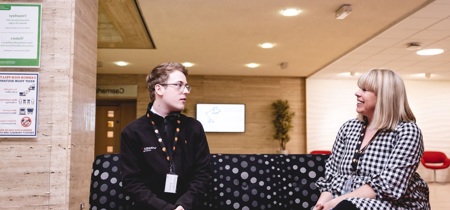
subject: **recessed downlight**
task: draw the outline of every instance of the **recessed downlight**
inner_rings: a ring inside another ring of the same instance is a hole
[[[269,49],[274,47],[276,45],[273,43],[265,42],[267,43],[262,43],[258,45],[260,47],[265,49]]]
[[[129,65],[129,63],[124,61],[118,61],[113,63],[116,64],[118,66],[125,66]]]
[[[425,49],[416,51],[416,54],[425,56],[436,55],[441,54],[445,51],[443,49],[439,49],[438,48],[434,49]]]
[[[190,62],[183,62],[182,65],[188,68],[194,66],[194,64]]]
[[[279,12],[284,16],[296,16],[300,14],[301,12],[302,14],[302,10],[295,8],[286,8],[288,9],[284,9]]]
[[[249,63],[245,65],[249,68],[256,68],[260,66],[260,64],[254,63]]]

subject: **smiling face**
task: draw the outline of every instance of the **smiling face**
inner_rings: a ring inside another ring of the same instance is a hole
[[[187,82],[186,76],[182,72],[175,70],[169,74],[167,81],[163,84],[157,84],[155,87],[155,91],[156,99],[154,103],[154,107],[158,113],[165,116],[172,112],[180,112],[184,109],[186,101],[187,95],[190,91],[185,86]],[[181,87],[175,84],[181,84]]]
[[[356,109],[357,113],[361,114],[367,117],[370,122],[372,118],[374,113],[376,104],[377,102],[377,98],[376,94],[372,91],[367,90],[362,88],[361,88],[354,94],[357,98],[357,104]]]

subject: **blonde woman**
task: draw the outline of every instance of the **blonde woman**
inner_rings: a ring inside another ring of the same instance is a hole
[[[409,106],[404,83],[400,76],[391,70],[383,69],[374,69],[362,75],[358,81],[359,90],[355,93],[356,99],[356,110],[358,117],[350,120],[343,124],[338,132],[332,149],[332,153],[326,164],[325,177],[320,178],[316,184],[321,192],[320,196],[314,210],[389,209],[415,209],[426,210],[430,209],[428,186],[416,171],[424,150],[421,130],[416,123],[415,117]]]

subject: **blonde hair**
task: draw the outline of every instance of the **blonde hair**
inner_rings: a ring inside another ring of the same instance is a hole
[[[400,121],[404,121],[405,122],[416,121],[415,117],[408,103],[406,91],[403,80],[398,74],[391,70],[387,69],[374,69],[362,75],[358,80],[357,84],[361,89],[365,89],[369,91],[373,91],[377,95],[377,100],[372,121],[370,126],[377,129],[384,130],[395,130]],[[364,117],[362,114],[358,114],[358,119],[364,122]]]

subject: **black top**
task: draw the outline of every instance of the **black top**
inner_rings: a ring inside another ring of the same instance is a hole
[[[206,137],[202,126],[200,122],[190,117],[180,114],[179,115],[180,124],[175,125],[172,119],[166,121],[170,123],[169,130],[169,138],[165,137],[164,132],[165,128],[164,123],[164,118],[149,111],[147,116],[145,115],[132,122],[123,129],[121,136],[121,170],[124,189],[130,193],[135,202],[135,209],[174,210],[176,206],[180,205],[187,210],[193,209],[201,200],[206,191],[211,176],[210,161],[210,153]],[[175,169],[174,173],[178,175],[178,180],[176,194],[164,192],[166,176],[169,172],[170,161],[167,158],[167,153],[163,151],[161,145],[158,141],[153,127],[150,121],[154,122],[161,136],[164,136],[164,142],[165,146],[173,144],[173,134],[170,134],[175,127],[179,127],[179,139],[176,145],[176,150],[171,152],[172,160]]]

